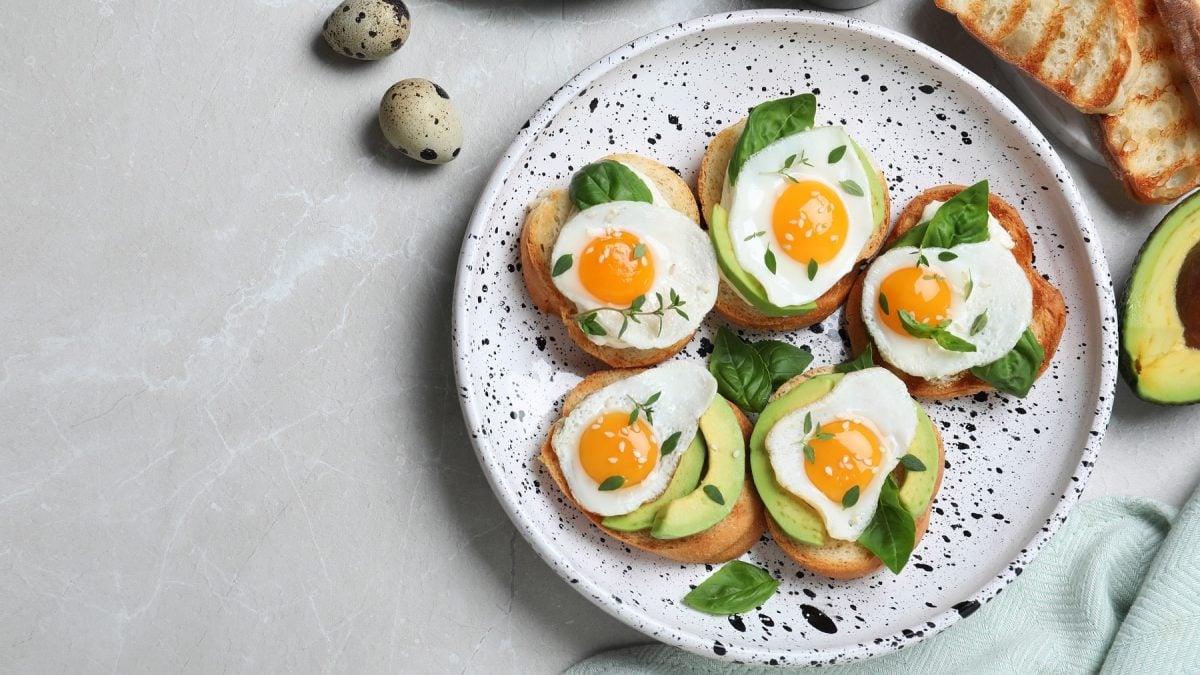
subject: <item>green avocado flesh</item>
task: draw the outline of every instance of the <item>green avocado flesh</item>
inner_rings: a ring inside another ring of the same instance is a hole
[[[807,313],[815,309],[815,303],[780,307],[771,303],[761,283],[741,266],[735,255],[728,226],[728,214],[720,204],[715,204],[708,232],[713,242],[718,264],[723,276],[746,301],[766,316],[794,316]],[[873,169],[868,156],[856,142],[852,141],[853,146],[868,175],[868,181],[876,227],[885,226],[885,208],[884,187],[877,171]]]
[[[817,546],[824,545],[828,537],[822,519],[815,509],[786,490],[776,479],[765,446],[765,439],[774,424],[790,413],[814,402],[828,394],[845,375],[835,373],[810,378],[768,405],[761,414],[755,427],[750,442],[750,464],[754,483],[767,510],[782,530],[791,537],[805,543]],[[936,482],[939,458],[937,442],[932,424],[920,406],[913,402],[918,415],[918,429],[907,451],[924,463],[928,470],[921,472],[906,472],[900,491],[900,502],[915,518],[922,514],[931,499]]]
[[[653,537],[660,539],[677,539],[702,532],[723,520],[732,510],[740,495],[745,479],[745,441],[739,423],[729,404],[718,395],[698,422],[707,447],[707,468],[701,482],[693,491],[668,503],[660,509],[655,517],[650,532]],[[713,488],[718,491],[723,504],[713,500]]]
[[[704,465],[707,448],[701,433],[697,433],[690,445],[686,448],[665,491],[657,498],[644,504],[634,511],[627,514],[605,517],[601,524],[611,529],[624,532],[635,532],[651,527],[657,514],[668,503],[694,491],[699,484]]]
[[[1151,235],[1140,252],[1127,288],[1122,315],[1121,338],[1121,370],[1135,393],[1147,401],[1166,404],[1183,404],[1200,402],[1200,191],[1183,201],[1168,213]]]

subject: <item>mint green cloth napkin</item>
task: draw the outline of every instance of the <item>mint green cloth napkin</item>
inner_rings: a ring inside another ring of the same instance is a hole
[[[1081,504],[1043,551],[1007,589],[968,618],[920,644],[878,658],[820,669],[821,674],[866,673],[1200,673],[1200,492],[1176,516],[1174,508],[1148,500],[1123,497],[1103,498]],[[701,657],[670,646],[656,644],[614,650],[589,658],[567,671],[570,675],[622,673],[780,673],[778,668],[738,666]]]

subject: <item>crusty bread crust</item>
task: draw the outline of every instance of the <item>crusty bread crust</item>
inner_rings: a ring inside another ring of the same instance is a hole
[[[766,316],[741,297],[726,280],[722,278],[716,303],[716,310],[733,324],[754,329],[777,331],[793,330],[807,327],[823,321],[844,303],[859,270],[856,268],[842,277],[837,283],[815,301],[817,306],[815,310],[798,316],[782,317]],[[709,145],[702,160],[697,181],[697,190],[705,223],[711,222],[713,207],[721,202],[728,165],[745,124],[744,119],[720,132]],[[887,233],[887,225],[890,221],[890,202],[886,181],[880,171],[880,177],[884,185],[884,218],[862,250],[858,258],[860,262],[869,258],[878,250]]]
[[[553,189],[541,193],[529,207],[520,236],[520,255],[522,275],[533,303],[543,312],[561,317],[571,339],[585,351],[610,366],[618,368],[644,367],[665,361],[683,348],[693,338],[691,333],[667,348],[651,350],[602,346],[590,341],[574,319],[575,305],[559,291],[553,282],[551,257],[555,243],[573,208],[566,189]],[[615,154],[601,158],[621,162],[634,168],[652,180],[672,208],[699,224],[698,208],[687,184],[669,168],[654,160],[631,154]]]
[[[830,539],[823,546],[815,546],[798,540],[787,535],[767,511],[767,529],[785,554],[798,564],[817,574],[836,579],[855,579],[875,572],[883,567],[883,562],[866,548],[857,543]],[[915,540],[918,545],[927,530],[934,499],[940,489],[944,473],[945,459],[943,439],[937,426],[932,425],[938,446],[937,476],[934,488],[926,509],[916,520]],[[833,372],[832,367],[823,367],[808,371],[784,383],[770,399],[776,399],[812,377]],[[897,467],[893,474],[902,486],[905,475],[904,467]]]
[[[1200,0],[1156,0],[1161,17],[1197,98],[1200,99]]]
[[[1033,314],[1030,327],[1044,350],[1045,357],[1037,375],[1041,376],[1054,356],[1066,325],[1067,312],[1064,300],[1059,290],[1037,273],[1032,264],[1033,246],[1029,233],[1015,208],[994,194],[989,194],[989,210],[1016,243],[1012,253],[1025,272],[1033,291]],[[889,363],[875,349],[875,361],[893,372],[905,382],[914,397],[933,400],[947,399],[995,390],[993,386],[976,377],[967,370],[947,380],[935,382],[904,373]],[[946,185],[932,188],[915,198],[904,210],[887,243],[889,245],[918,224],[926,206],[932,201],[947,201],[966,187],[958,185]],[[845,315],[852,353],[859,355],[871,340],[862,318],[863,275],[855,285],[847,303]]]
[[[743,487],[731,513],[713,527],[691,536],[672,540],[655,539],[648,531],[620,532],[601,525],[603,517],[583,509],[572,495],[552,446],[552,439],[561,422],[561,418],[552,428],[540,450],[540,459],[550,475],[569,502],[609,536],[636,548],[680,562],[689,563],[720,563],[739,557],[758,541],[766,527],[762,504],[755,489],[748,469]],[[566,416],[589,395],[609,384],[641,372],[640,370],[609,370],[588,375],[568,394],[563,404],[562,417]],[[739,409],[730,404],[748,443],[752,424]]]

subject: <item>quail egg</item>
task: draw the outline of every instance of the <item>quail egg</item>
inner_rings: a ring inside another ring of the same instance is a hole
[[[458,115],[446,91],[438,85],[425,79],[414,78],[400,81],[388,89],[380,103],[379,122],[383,133],[389,143],[405,155],[426,163],[435,164],[446,163],[459,155],[462,142],[462,131]]]
[[[377,60],[392,54],[402,46],[409,35],[411,22],[407,7],[402,0],[345,0],[336,7],[324,24],[323,37],[334,50],[352,58],[363,60]]]

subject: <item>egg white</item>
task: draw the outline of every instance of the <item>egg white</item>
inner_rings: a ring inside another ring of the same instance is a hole
[[[875,227],[867,172],[846,132],[841,127],[820,127],[782,138],[751,156],[740,171],[737,183],[731,186],[727,176],[721,205],[727,210],[731,241],[737,262],[762,285],[770,302],[777,306],[799,305],[813,301],[822,295],[854,267],[863,247],[870,239]],[[778,241],[773,233],[772,214],[776,202],[792,182],[777,172],[793,154],[797,158],[786,172],[797,180],[817,180],[832,188],[842,199],[847,211],[849,226],[844,245],[833,259],[820,265],[813,279],[809,280],[806,265],[793,259],[783,251],[784,242]],[[838,186],[845,180],[852,180],[862,188],[863,196],[850,195]],[[834,165],[827,162],[830,152],[840,146],[846,146],[845,155]],[[771,273],[764,260],[769,245],[776,259],[776,273]],[[800,163],[806,157],[811,166]]]
[[[608,230],[626,231],[638,237],[646,246],[655,266],[655,277],[642,311],[651,311],[659,307],[657,295],[661,294],[665,304],[670,304],[670,290],[674,290],[686,304],[682,307],[687,319],[670,310],[662,317],[642,316],[639,323],[630,322],[624,334],[618,337],[624,318],[616,311],[599,311],[595,318],[607,334],[587,337],[597,345],[623,348],[660,349],[672,345],[691,334],[715,304],[719,283],[719,275],[715,255],[707,235],[691,220],[676,210],[639,202],[610,202],[591,207],[571,217],[559,233],[551,257],[554,262],[567,253],[577,262],[589,243]],[[583,284],[576,264],[553,280],[556,288],[575,305],[578,313],[611,306],[592,295]]]
[[[765,446],[775,477],[782,487],[811,506],[821,517],[830,536],[843,541],[856,541],[868,525],[876,510],[884,481],[905,454],[915,435],[918,421],[914,403],[902,381],[886,369],[875,367],[849,373],[825,396],[810,404],[797,409],[777,421],[765,438]],[[804,433],[804,419],[809,413],[817,425],[836,419],[852,419],[863,423],[874,431],[880,440],[882,457],[872,479],[855,504],[848,508],[830,499],[810,481],[806,473],[803,443],[808,435]]]
[[[573,497],[585,510],[602,516],[625,515],[662,494],[666,489],[683,453],[697,433],[699,419],[713,401],[717,390],[717,382],[706,369],[694,362],[673,361],[611,384],[595,392],[582,401],[561,422],[550,441]],[[643,402],[659,391],[662,395],[653,406],[653,435],[659,445],[676,432],[681,432],[675,451],[659,460],[646,479],[637,484],[610,491],[599,491],[599,484],[584,471],[579,460],[579,440],[585,429],[600,415],[611,412],[631,412],[633,401]]]
[[[957,258],[949,261],[938,260],[938,254],[948,249],[923,248],[930,272],[946,277],[952,289],[948,331],[976,345],[975,352],[957,352],[944,349],[931,339],[920,339],[893,331],[880,320],[877,313],[880,285],[894,270],[914,266],[920,252],[916,247],[901,247],[886,252],[872,263],[864,279],[862,303],[862,319],[880,354],[890,363],[905,373],[931,380],[943,379],[973,367],[994,362],[1010,351],[1030,324],[1032,316],[1032,288],[1024,271],[1003,243],[990,241],[959,245],[950,250]],[[986,325],[975,335],[970,334],[976,317],[987,313]],[[969,282],[972,288],[969,297],[964,296]]]

